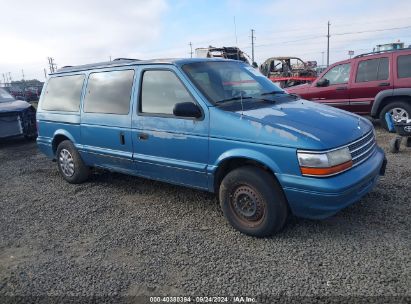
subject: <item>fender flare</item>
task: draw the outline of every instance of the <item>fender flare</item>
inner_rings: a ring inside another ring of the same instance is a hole
[[[212,173],[215,173],[222,163],[230,159],[238,158],[242,158],[251,160],[260,163],[265,166],[267,166],[274,174],[280,171],[278,166],[273,159],[262,153],[251,149],[241,148],[238,148],[227,151],[220,155],[212,167]]]
[[[54,132],[51,143],[53,147],[56,137],[61,135],[67,137],[76,147],[76,142],[74,138],[70,133],[63,129],[58,129]],[[54,154],[54,151],[53,152]]]
[[[376,95],[371,111],[371,115],[372,117],[376,117],[380,108],[380,106],[383,100],[388,97],[397,96],[402,96],[406,95],[411,97],[411,88],[399,88],[397,89],[392,89],[381,91]]]

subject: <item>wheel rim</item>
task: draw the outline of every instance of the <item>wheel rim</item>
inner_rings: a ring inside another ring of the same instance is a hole
[[[65,176],[69,177],[73,176],[75,171],[74,168],[74,161],[72,156],[70,152],[66,149],[62,149],[60,152],[59,157],[59,164],[62,171]]]
[[[264,218],[266,206],[263,199],[260,196],[254,189],[247,185],[242,185],[234,189],[234,190],[230,196],[230,206],[236,219],[244,225],[248,227],[252,227],[256,226],[262,222]]]
[[[389,112],[393,118],[394,122],[406,122],[409,118],[409,114],[405,109],[401,108],[394,108]]]

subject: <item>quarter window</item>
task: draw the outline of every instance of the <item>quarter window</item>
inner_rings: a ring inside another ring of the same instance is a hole
[[[134,76],[134,70],[123,70],[117,71],[92,73],[90,74],[87,87],[87,91],[84,103],[84,112],[93,113],[103,113],[110,114],[127,115],[129,112],[131,94]]]
[[[53,77],[49,79],[43,99],[41,108],[44,110],[53,111],[79,112],[80,106],[81,93],[85,77],[84,75],[70,75],[72,76]]]
[[[356,78],[356,82],[365,82],[381,80],[387,80],[389,77],[389,60],[386,56],[381,58],[373,59],[361,61],[358,66]]]
[[[348,63],[346,64],[341,64],[334,67],[329,70],[322,78],[324,78],[328,80],[329,81],[329,85],[333,85],[337,84],[348,83],[350,74],[350,64]]]
[[[144,72],[143,76],[141,92],[141,104],[140,108],[141,112],[145,113],[160,114],[173,115],[174,106],[178,103],[187,102],[194,102],[193,98],[181,82],[173,72],[164,70],[149,70]]]
[[[405,55],[401,56],[398,56],[397,62],[398,66],[398,78],[407,78],[411,77],[411,55]]]

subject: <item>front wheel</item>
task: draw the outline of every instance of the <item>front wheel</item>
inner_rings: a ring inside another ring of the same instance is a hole
[[[267,172],[261,169],[254,167],[247,166],[233,170],[226,175],[221,184],[219,194],[219,199],[224,215],[233,227],[241,232],[251,236],[262,237],[271,235],[279,231],[284,225],[287,219],[288,211],[286,200],[281,188],[276,180]]]
[[[380,122],[383,127],[388,130],[388,128],[387,124],[385,120],[385,114],[388,113],[392,116],[394,123],[407,122],[408,119],[411,119],[411,104],[405,101],[394,101],[396,102],[391,102],[389,103],[381,110],[379,118],[380,118]]]
[[[70,183],[76,184],[84,182],[89,177],[90,171],[89,167],[86,166],[77,150],[70,140],[66,140],[61,142],[58,146],[57,151],[57,163],[59,171],[64,179]]]

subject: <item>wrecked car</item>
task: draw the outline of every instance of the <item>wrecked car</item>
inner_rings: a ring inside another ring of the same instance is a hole
[[[299,58],[297,57],[272,57],[268,59],[264,63],[260,65],[260,72],[274,82],[278,83],[280,87],[284,88],[301,84],[314,81],[317,76],[317,74],[312,64],[308,64]]]
[[[251,60],[251,58],[237,47],[223,47],[219,48],[211,46],[207,47],[209,48],[198,48],[194,51],[196,51],[196,57],[201,58],[219,58],[237,60],[250,64]],[[254,63],[257,66],[254,62],[253,65],[254,67]]]
[[[27,102],[22,100],[17,100],[10,94],[5,90],[0,87],[0,138],[4,138],[18,136],[23,136],[29,139],[37,137],[36,120],[36,111],[34,107]]]

